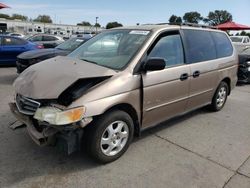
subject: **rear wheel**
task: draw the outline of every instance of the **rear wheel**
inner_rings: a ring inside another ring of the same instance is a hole
[[[133,121],[129,115],[125,112],[116,110],[118,111],[112,111],[100,117],[91,125],[87,131],[87,145],[88,153],[95,159],[100,162],[105,163],[111,162],[119,158],[127,149],[132,140],[134,132],[134,128]]]
[[[218,87],[216,91],[212,100],[212,102],[210,106],[210,109],[213,111],[220,111],[224,106],[226,102],[229,91],[229,88],[226,82],[222,81]]]

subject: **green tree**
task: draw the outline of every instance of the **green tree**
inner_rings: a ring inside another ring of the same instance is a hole
[[[48,15],[39,15],[36,19],[32,20],[36,22],[48,23],[52,23],[52,20],[50,16]]]
[[[169,23],[182,23],[182,18],[175,15],[172,15],[169,19]]]
[[[225,23],[229,21],[232,21],[233,19],[232,14],[228,12],[225,10],[216,10],[213,12],[209,12],[208,16],[206,16],[208,17],[203,19],[204,22],[210,24],[208,25],[214,26]]]
[[[1,14],[0,12],[0,18],[10,19],[10,16],[7,14]]]
[[[11,19],[17,19],[25,21],[29,20],[28,19],[28,17],[23,15],[17,14],[12,14]]]
[[[97,23],[93,26],[96,27],[100,27],[102,26],[98,23]]]
[[[121,27],[124,26],[120,23],[116,22],[109,22],[108,24],[107,22],[106,29],[109,29],[117,27]]]
[[[203,18],[200,13],[196,12],[188,12],[184,14],[183,18],[184,22],[190,23],[194,23],[198,24],[202,19],[203,21]]]
[[[91,26],[90,22],[85,21],[81,21],[83,22],[77,24],[77,25],[82,26]]]

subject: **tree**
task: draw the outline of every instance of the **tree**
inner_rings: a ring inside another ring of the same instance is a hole
[[[107,22],[106,29],[109,29],[117,27],[121,27],[124,26],[120,23],[116,22],[109,22],[108,24]]]
[[[36,22],[48,23],[52,23],[52,20],[49,15],[39,15],[36,19],[32,20]]]
[[[204,22],[210,24],[208,25],[214,26],[225,23],[229,21],[232,21],[233,19],[232,14],[228,12],[225,10],[216,10],[213,12],[209,12],[208,16],[206,17],[208,18],[203,19]]]
[[[28,17],[23,15],[17,14],[12,14],[11,19],[17,19],[27,21],[28,19]]]
[[[96,27],[100,27],[102,26],[98,23],[97,23],[93,26]]]
[[[197,25],[202,19],[203,21],[203,18],[200,13],[196,12],[188,12],[184,14],[183,18],[184,22],[192,23],[196,23]]]
[[[175,15],[172,15],[169,19],[169,23],[182,23],[182,18]]]
[[[10,19],[10,16],[7,14],[0,14],[0,18]]]
[[[80,22],[82,23],[77,23],[77,25],[82,26],[91,26],[90,22],[84,21]]]

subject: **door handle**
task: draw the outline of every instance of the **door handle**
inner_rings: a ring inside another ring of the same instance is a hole
[[[195,71],[193,74],[194,79],[195,78],[200,76],[200,71]]]
[[[189,76],[188,73],[184,73],[180,76],[180,80],[183,81],[187,79],[188,79]]]

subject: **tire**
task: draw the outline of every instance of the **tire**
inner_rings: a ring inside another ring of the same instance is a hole
[[[133,138],[134,132],[134,126],[132,118],[125,112],[118,110],[114,110],[116,111],[111,111],[99,117],[90,125],[88,127],[86,134],[86,148],[89,155],[97,161],[101,163],[108,163],[114,161],[123,155],[128,148]]]
[[[213,97],[212,102],[210,106],[210,110],[215,111],[213,112],[219,111],[223,108],[226,102],[229,91],[229,88],[227,83],[223,81],[222,81],[218,87]]]

